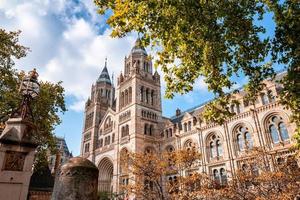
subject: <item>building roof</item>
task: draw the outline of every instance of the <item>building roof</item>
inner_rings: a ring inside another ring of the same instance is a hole
[[[131,53],[133,54],[137,53],[138,54],[142,54],[147,55],[147,53],[144,47],[145,46],[142,46],[141,40],[138,38],[135,43],[134,47],[132,48]]]
[[[211,100],[206,101],[202,103],[199,105],[193,107],[184,111],[179,115],[172,116],[169,118],[165,117],[170,120],[173,124],[181,122],[186,112],[192,115],[197,112],[197,113],[202,111],[203,110],[205,105],[214,100],[215,99],[211,99]],[[287,73],[286,70],[282,70],[277,72],[276,73],[276,77],[275,75],[274,80],[275,82],[282,79]],[[237,89],[240,93],[245,94],[245,90],[244,92],[243,87],[241,87]]]
[[[105,82],[111,85],[112,84],[110,78],[107,68],[107,58],[105,61],[105,65],[98,79],[97,80],[98,83],[103,82]]]

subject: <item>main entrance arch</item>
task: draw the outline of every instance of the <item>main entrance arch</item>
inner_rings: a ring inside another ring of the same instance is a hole
[[[111,160],[109,158],[105,157],[100,162],[98,167],[99,171],[98,192],[107,192],[109,193],[113,191],[112,185],[113,173],[113,164]]]

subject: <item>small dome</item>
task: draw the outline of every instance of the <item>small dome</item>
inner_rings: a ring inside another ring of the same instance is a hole
[[[147,55],[147,53],[144,47],[142,46],[141,42],[142,41],[138,38],[135,43],[134,47],[132,48],[131,53],[133,54],[137,53]]]

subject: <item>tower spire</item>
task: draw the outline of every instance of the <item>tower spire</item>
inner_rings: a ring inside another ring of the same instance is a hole
[[[107,55],[105,58],[105,66],[103,67],[107,67]]]

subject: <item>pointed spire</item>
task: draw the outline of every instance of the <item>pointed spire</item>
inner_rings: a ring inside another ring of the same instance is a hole
[[[100,82],[105,82],[109,84],[111,84],[111,82],[107,67],[107,56],[105,59],[105,64],[103,69],[98,79],[97,80],[98,84]]]

